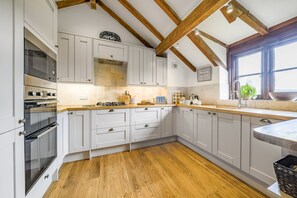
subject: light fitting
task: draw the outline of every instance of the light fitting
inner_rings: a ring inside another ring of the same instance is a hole
[[[196,29],[194,30],[195,32],[196,37],[198,35],[200,35],[200,32],[198,28],[194,28]]]
[[[233,12],[234,10],[233,5],[232,4],[228,4],[227,9],[227,13],[229,13],[229,14]]]
[[[177,49],[179,48],[179,43],[177,43],[173,46]]]

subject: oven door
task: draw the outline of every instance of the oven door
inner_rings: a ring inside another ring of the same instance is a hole
[[[28,192],[33,185],[49,166],[54,160],[57,156],[57,124],[54,124],[30,135],[25,137],[25,174],[26,192]]]
[[[57,121],[57,101],[55,100],[34,100],[30,101],[25,101],[25,116],[26,122],[25,124],[26,136],[28,136],[33,133],[44,128],[45,127],[54,123]]]

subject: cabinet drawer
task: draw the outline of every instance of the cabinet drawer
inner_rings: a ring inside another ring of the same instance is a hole
[[[94,40],[94,57],[99,58],[112,60],[123,61],[127,61],[128,59],[128,47],[124,45],[115,43],[102,41]]]
[[[139,108],[132,110],[132,123],[135,124],[155,123],[160,122],[160,108]]]
[[[102,110],[94,111],[92,113],[92,129],[104,128],[111,127],[116,127],[129,125],[130,119],[130,113],[129,115],[130,110],[126,109],[110,109],[106,110]]]
[[[128,125],[123,127],[107,128],[106,128],[94,130],[92,132],[92,149],[96,149],[106,147],[114,146],[119,145],[126,144],[130,142],[130,133]]]
[[[150,123],[146,124],[139,124],[132,126],[131,138],[132,142],[135,142],[149,140],[159,138],[161,137],[160,130],[160,128],[159,123]]]
[[[261,125],[265,125],[274,124],[280,122],[279,120],[271,119],[263,118],[255,117],[251,117],[251,122],[252,124]]]

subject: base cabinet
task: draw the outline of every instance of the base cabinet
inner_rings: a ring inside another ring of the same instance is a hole
[[[57,143],[58,141],[57,148],[57,159],[58,167],[59,167],[63,164],[63,160],[65,156],[69,153],[69,129],[68,131],[69,125],[68,112],[64,112],[57,115],[57,122],[59,125],[57,129]]]
[[[195,113],[194,120],[195,140],[194,144],[201,148],[202,149],[210,153],[212,153],[212,148],[213,128],[213,112],[201,110],[196,110]]]
[[[194,143],[194,110],[192,109],[186,108],[182,108],[181,111],[182,117],[181,115],[182,125],[182,130],[180,134],[180,138],[181,137],[191,143]]]
[[[164,107],[162,108],[161,109],[161,137],[168,137],[173,135],[173,122],[172,124],[173,118],[172,107]]]
[[[248,173],[254,177],[269,185],[273,184],[276,180],[273,166],[273,162],[274,162],[282,158],[282,148],[278,146],[261,141],[253,137],[253,129],[259,127],[264,126],[270,123],[276,123],[281,121],[276,120],[261,118],[251,117],[247,116],[243,116],[242,129],[243,136],[242,137],[242,170]]]
[[[72,153],[80,152],[84,151],[88,151],[90,148],[90,111],[71,111],[73,112],[69,112],[69,152]]]
[[[214,155],[240,169],[241,157],[241,116],[239,115],[220,113],[213,113],[214,117],[213,116],[214,122],[213,129],[213,153]]]
[[[148,123],[146,124],[137,124],[132,126],[131,133],[131,142],[136,142],[149,140],[156,139],[161,137],[160,128],[160,123]]]

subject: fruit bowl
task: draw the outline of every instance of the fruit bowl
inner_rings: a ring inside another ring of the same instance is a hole
[[[295,101],[297,98],[297,92],[269,92],[269,95],[271,99],[279,101]]]

